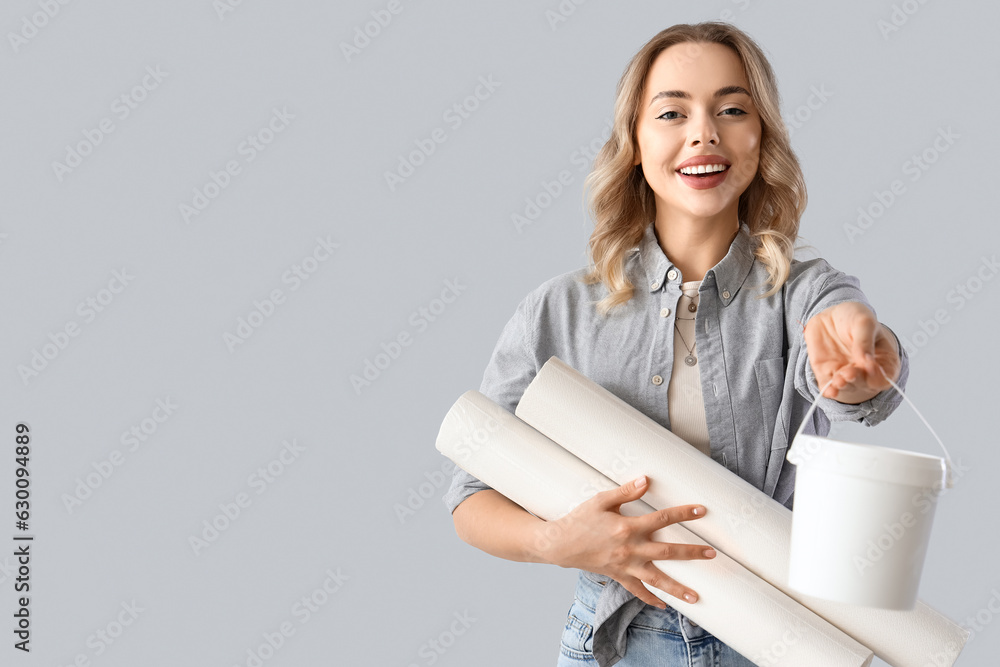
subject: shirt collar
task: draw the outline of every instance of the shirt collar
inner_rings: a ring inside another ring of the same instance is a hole
[[[745,281],[755,258],[749,227],[745,222],[741,222],[741,227],[724,258],[707,272],[702,284],[704,286],[714,281],[720,299],[726,306],[733,300]],[[661,290],[667,282],[679,286],[685,279],[681,272],[667,257],[660,246],[656,236],[654,223],[650,222],[647,226],[638,248],[640,260],[647,280],[647,288],[651,293]],[[670,272],[674,272],[671,279]]]

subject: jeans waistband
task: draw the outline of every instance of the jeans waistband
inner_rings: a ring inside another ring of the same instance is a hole
[[[688,640],[698,640],[712,635],[678,611],[667,601],[667,609],[662,609],[646,604],[630,624],[631,627],[637,627],[656,631],[673,633],[684,636]],[[604,575],[581,570],[575,592],[576,599],[583,605],[592,611],[597,609],[598,602],[608,586],[621,586],[617,582]]]

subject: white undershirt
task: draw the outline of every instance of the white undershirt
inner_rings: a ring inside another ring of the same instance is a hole
[[[674,333],[674,364],[668,388],[668,409],[671,431],[703,453],[710,456],[709,439],[699,371],[700,362],[695,335],[695,317],[698,312],[689,310],[689,304],[698,305],[698,289],[702,281],[683,282],[681,286],[682,294],[678,300],[675,312],[676,326]],[[689,347],[693,349],[693,355],[698,361],[693,367],[685,363]]]

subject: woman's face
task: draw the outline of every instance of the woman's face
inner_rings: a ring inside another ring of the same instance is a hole
[[[724,222],[736,221],[739,196],[745,191],[757,172],[762,122],[749,94],[749,85],[737,54],[727,46],[714,43],[681,43],[667,48],[659,54],[648,73],[638,115],[636,164],[641,164],[644,177],[656,195],[657,219],[711,218]],[[726,165],[722,172],[700,176],[681,174],[681,165],[698,156],[713,156],[707,163]]]

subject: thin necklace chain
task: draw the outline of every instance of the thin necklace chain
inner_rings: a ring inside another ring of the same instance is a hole
[[[690,354],[693,354],[693,347],[689,347],[684,339],[683,334],[681,334],[675,320],[675,328],[680,336],[683,344]],[[696,340],[695,345],[696,347]]]
[[[684,360],[687,365],[692,367],[697,363],[697,359],[693,353],[697,343],[695,339],[694,346],[690,347],[688,346],[686,341],[681,333],[677,324],[677,320],[683,320],[688,321],[696,319],[694,318],[680,318],[675,316],[675,331],[676,331],[688,353]],[[688,297],[692,299],[692,306],[694,303],[694,298]]]
[[[685,318],[675,317],[675,320],[690,321],[692,321],[696,319],[695,317],[689,318]],[[694,304],[695,300],[696,300],[698,295],[697,294],[693,297],[687,295],[682,293],[684,296],[688,296],[688,298],[692,300],[692,304]]]

